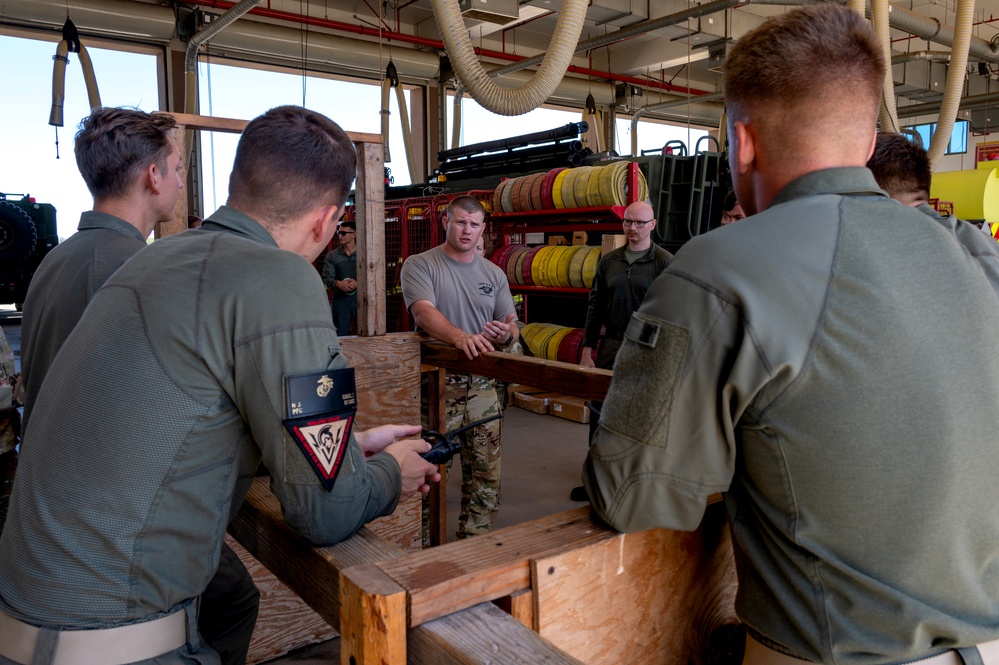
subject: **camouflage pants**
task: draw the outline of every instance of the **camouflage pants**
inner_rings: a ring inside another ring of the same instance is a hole
[[[479,426],[459,436],[462,446],[460,457],[462,473],[460,510],[456,538],[462,539],[469,535],[482,535],[491,530],[500,504],[500,475],[502,418]],[[452,431],[465,425],[501,412],[500,403],[495,381],[483,376],[447,373],[445,381],[445,400],[446,404],[445,431]],[[428,503],[425,498],[423,513],[423,546],[429,545],[429,518]]]

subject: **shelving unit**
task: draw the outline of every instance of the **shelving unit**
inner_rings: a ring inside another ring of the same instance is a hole
[[[498,241],[499,247],[512,244],[525,244],[527,233],[544,233],[546,244],[551,234],[562,234],[579,232],[620,233],[622,229],[621,222],[627,205],[565,208],[510,212],[494,212],[490,219],[492,237]],[[530,310],[541,310],[545,312],[545,322],[577,327],[582,327],[585,321],[585,299],[589,294],[590,288],[539,286],[515,284],[511,282],[511,292],[523,296],[520,315],[523,322],[532,322]],[[637,202],[641,176],[639,163],[629,160],[627,172],[627,204]]]

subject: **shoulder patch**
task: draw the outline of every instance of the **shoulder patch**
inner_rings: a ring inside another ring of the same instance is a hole
[[[306,457],[327,491],[331,490],[334,484],[346,452],[353,421],[353,413],[346,415],[339,415],[315,419],[304,418],[282,421]]]
[[[356,398],[354,369],[348,368],[285,376],[285,385],[287,416],[283,423],[307,459],[323,485],[328,491],[332,489],[346,452],[356,410]]]

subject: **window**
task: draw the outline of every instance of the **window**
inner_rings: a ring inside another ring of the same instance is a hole
[[[461,146],[548,130],[582,120],[582,110],[576,110],[542,107],[520,116],[502,116],[488,111],[466,94],[462,101]],[[686,146],[689,154],[693,154],[696,142],[709,133],[705,130],[678,126],[661,122],[640,120],[638,124],[639,148],[660,150],[669,140],[682,140]],[[618,116],[616,124],[616,145],[614,149],[620,156],[628,156],[631,152],[631,118]],[[450,96],[447,111],[447,140],[449,149],[453,128],[453,96]],[[714,143],[702,142],[701,150],[718,151]]]
[[[328,116],[348,132],[381,133],[381,88],[378,82],[363,83],[309,75],[304,80],[301,72],[279,71],[237,66],[202,60],[199,64],[200,114],[249,120],[274,107],[289,104],[303,105]],[[239,134],[206,131],[201,133],[202,167],[202,209],[205,217],[214,212],[227,198],[229,174],[234,160]],[[390,126],[389,145],[392,159],[387,164],[397,185],[411,183],[395,91],[390,96]],[[407,104],[411,107],[411,96],[407,90]]]
[[[0,160],[0,191],[9,194],[29,194],[39,202],[52,204],[57,210],[58,235],[63,239],[75,233],[82,212],[92,209],[93,201],[77,168],[74,155],[74,137],[79,123],[90,111],[84,78],[78,54],[69,53],[70,61],[66,67],[63,118],[64,126],[57,129],[48,124],[52,98],[53,56],[56,51],[56,42],[0,35],[0,62],[13,63],[4,72],[4,99],[0,107],[0,125],[3,129],[2,151],[5,159]],[[140,53],[99,48],[90,40],[85,40],[103,105],[137,108],[147,112],[159,110],[158,60],[152,52]]]
[[[967,120],[957,120],[954,124],[949,143],[945,154],[962,154],[967,152],[967,147],[969,123]],[[922,139],[923,147],[928,150],[931,144],[932,138],[936,131],[937,127],[937,123],[927,123],[913,126],[908,128],[918,133]]]

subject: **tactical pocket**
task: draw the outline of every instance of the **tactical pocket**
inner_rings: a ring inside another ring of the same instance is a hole
[[[623,342],[615,360],[613,380],[601,413],[601,426],[635,440],[657,447],[665,447],[674,392],[684,363],[689,337],[689,329],[642,313],[635,313],[624,334]]]

